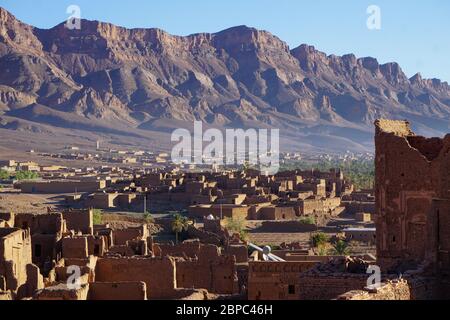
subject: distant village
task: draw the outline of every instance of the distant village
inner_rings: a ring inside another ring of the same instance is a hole
[[[9,212],[0,214],[3,246],[13,247],[12,253],[6,250],[2,261],[10,263],[1,269],[1,297],[15,299],[217,299],[227,296],[242,299],[297,298],[299,291],[297,279],[287,279],[279,284],[279,279],[284,277],[285,267],[276,272],[271,285],[264,280],[271,268],[261,274],[261,263],[281,262],[289,266],[297,273],[328,259],[336,242],[345,243],[344,254],[351,241],[356,252],[365,258],[374,259],[368,252],[374,251],[375,230],[373,226],[374,198],[371,190],[356,190],[339,169],[323,172],[314,170],[281,172],[273,176],[266,176],[253,169],[227,170],[215,168],[185,168],[168,164],[167,154],[150,155],[144,152],[131,152],[109,151],[118,158],[108,158],[109,165],[75,168],[9,160],[0,162],[0,168],[11,173],[20,170],[38,173],[39,178],[31,179],[3,181],[5,194],[59,196],[58,206],[41,213],[19,213]],[[68,287],[67,283],[72,265],[81,266],[81,286],[75,289]],[[71,154],[63,155],[41,155],[45,157],[61,157],[86,161],[100,158],[96,154]],[[142,166],[122,166],[129,163],[138,163]],[[286,157],[298,159],[300,155],[290,154]],[[11,274],[9,267],[17,271]],[[276,256],[276,261],[267,257]],[[174,237],[177,223],[179,228]]]

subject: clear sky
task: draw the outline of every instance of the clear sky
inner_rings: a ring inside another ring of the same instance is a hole
[[[127,27],[158,27],[170,33],[180,35],[203,32],[216,32],[232,26],[245,25],[269,31],[288,43],[293,48],[303,43],[312,45],[328,54],[338,54],[355,53],[358,57],[373,56],[381,63],[397,61],[409,77],[419,71],[425,78],[439,78],[450,83],[450,0],[429,0],[425,1],[405,0],[231,0],[42,0],[0,0],[0,5],[11,12],[22,21],[41,28],[49,28],[67,19],[66,7],[73,4],[80,6],[82,18],[108,22]],[[381,10],[381,30],[368,30],[366,23],[369,16],[366,11],[369,5],[377,5]]]

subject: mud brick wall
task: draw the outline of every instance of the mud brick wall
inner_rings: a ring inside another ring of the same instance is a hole
[[[65,224],[61,213],[50,213],[48,214],[21,214],[15,215],[15,226],[18,228],[24,228],[22,229],[30,228],[31,234],[62,234],[65,230]]]
[[[425,300],[446,299],[450,298],[450,292],[448,287],[445,291],[443,284],[446,282],[439,278],[433,277],[418,276],[414,277],[408,277],[407,280],[410,291],[410,300]]]
[[[389,282],[383,284],[380,288],[373,290],[360,290],[348,292],[340,296],[338,299],[343,300],[430,300],[441,299],[444,297],[442,288],[438,279],[420,276],[415,277],[409,277],[405,279],[388,281]],[[450,293],[446,293],[448,298]]]
[[[226,247],[224,252],[228,255],[234,255],[236,258],[236,263],[244,263],[248,262],[248,250],[247,246],[243,245],[230,245]]]
[[[171,299],[174,294],[174,289],[177,287],[176,282],[176,272],[174,259],[169,257],[157,258],[136,258],[99,258],[97,262],[95,274],[97,282],[114,282],[141,281],[145,282],[147,287],[147,295],[149,299]]]
[[[299,300],[299,293],[302,289],[299,280],[300,275],[306,271],[317,265],[317,261],[305,261],[273,262],[258,261],[254,262],[249,262],[248,287],[248,300]]]
[[[236,268],[236,261],[234,256],[220,256],[213,260],[209,260],[205,258],[201,259],[189,260],[179,259],[176,263],[176,270],[177,284],[178,288],[186,288],[207,289],[210,293],[231,294],[239,292],[238,284],[238,280]]]
[[[376,124],[375,144],[376,148],[376,180],[375,189],[376,203],[377,251],[378,263],[384,272],[397,271],[399,264],[408,261],[418,265],[425,260],[433,261],[439,269],[447,259],[440,254],[444,252],[448,245],[445,241],[449,233],[448,210],[443,210],[439,205],[433,206],[436,200],[447,202],[450,198],[450,170],[450,135],[443,138],[426,138],[414,135],[406,121],[398,121],[378,120]]]
[[[78,258],[82,259],[88,257],[88,241],[86,237],[79,237],[75,238],[63,238],[62,241],[62,253],[64,258]]]
[[[143,236],[143,231],[137,228],[135,229],[131,229],[115,230],[113,232],[113,241],[114,245],[125,245],[127,241],[135,239],[139,237]]]
[[[367,284],[368,275],[340,273],[336,273],[308,274],[306,273],[299,276],[299,286],[300,290],[299,295],[300,300],[329,300],[338,298],[341,295],[347,292],[355,290],[362,290]]]
[[[291,220],[296,219],[296,213],[294,207],[274,207],[270,206],[272,207],[264,207],[259,210],[258,215],[258,219],[263,220]]]
[[[147,300],[146,286],[145,282],[94,282],[90,283],[88,296],[90,300]]]
[[[98,190],[106,187],[106,182],[103,180],[99,181],[55,181],[21,182],[20,187],[21,191],[25,193],[47,193],[51,194],[54,193],[58,194],[62,193],[85,192],[94,192]]]
[[[194,258],[199,256],[200,252],[200,246],[201,246],[200,242],[184,242],[177,245],[165,244],[162,243],[153,245],[153,251],[156,256],[178,256],[182,257],[185,256],[190,258]]]
[[[3,279],[5,289],[13,291],[15,294],[27,281],[27,265],[32,263],[31,254],[31,238],[28,230],[23,230],[15,228],[6,228],[4,229],[0,229],[0,275]]]
[[[73,230],[76,232],[80,232],[83,234],[93,234],[93,211],[89,209],[90,210],[72,210],[63,212],[63,217],[66,221],[66,225],[68,230]]]
[[[338,297],[338,300],[411,300],[411,293],[410,288],[407,281],[401,280],[402,281],[389,282],[384,284],[379,288],[371,291],[363,290],[350,291]]]
[[[347,214],[355,214],[361,212],[371,213],[374,214],[375,212],[375,202],[371,202],[351,201],[346,201],[342,203],[345,205],[345,209]]]
[[[58,285],[46,288],[39,291],[36,296],[36,300],[87,300],[89,289],[89,284],[82,284],[80,289],[74,290],[69,290],[65,284],[58,284]]]

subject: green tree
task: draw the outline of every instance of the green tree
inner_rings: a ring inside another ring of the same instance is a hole
[[[314,217],[302,217],[298,219],[299,222],[303,224],[311,225],[315,225],[316,223]]]
[[[302,160],[290,162],[282,165],[280,169],[282,171],[289,170],[308,170],[315,169],[321,171],[328,171],[334,168],[338,168],[342,170],[346,179],[355,185],[356,188],[372,188],[374,184],[375,170],[374,162],[370,160],[327,160],[323,159],[315,162],[307,162]]]
[[[328,252],[327,244],[322,244],[318,246],[317,254],[320,256],[325,256],[329,253]]]
[[[39,178],[39,174],[35,172],[29,171],[17,171],[15,174],[15,178],[18,180],[32,180],[37,179]]]
[[[6,180],[10,179],[10,173],[4,170],[0,170],[0,180]]]
[[[348,245],[345,241],[341,240],[338,240],[333,247],[333,252],[337,255],[348,255],[350,252]]]
[[[315,247],[319,247],[325,245],[329,242],[329,236],[324,233],[320,232],[312,235],[311,238],[312,245]]]
[[[173,219],[172,222],[172,231],[175,233],[176,237],[176,242],[178,245],[178,239],[179,233],[180,233],[187,230],[188,229],[189,221],[186,217],[179,215],[181,214],[176,214]]]
[[[145,223],[149,224],[154,223],[154,219],[151,213],[147,211],[147,212],[143,214],[143,219],[144,223]]]
[[[241,240],[247,240],[248,236],[248,232],[246,231],[245,222],[243,219],[235,219],[228,217],[227,217],[223,220],[225,220],[225,225],[227,229],[233,233],[235,233],[239,234]]]

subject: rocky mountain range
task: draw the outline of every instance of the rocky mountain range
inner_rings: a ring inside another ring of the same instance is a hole
[[[280,128],[282,149],[304,151],[371,151],[373,147],[373,121],[380,117],[410,120],[416,132],[427,135],[441,135],[449,131],[450,109],[450,85],[437,79],[423,79],[419,73],[409,79],[397,63],[379,64],[375,58],[358,58],[351,54],[340,56],[325,54],[305,44],[291,50],[285,42],[268,32],[240,26],[211,34],[205,33],[186,36],[175,36],[158,29],[128,29],[107,23],[81,20],[81,30],[70,30],[62,23],[50,29],[40,29],[21,22],[6,10],[0,8],[0,128],[1,144],[10,144],[19,148],[33,144],[43,148],[74,142],[88,145],[99,139],[111,144],[147,147],[157,146],[163,148],[170,145],[170,133],[174,128],[191,126],[194,120],[202,120],[208,127],[231,128]]]

